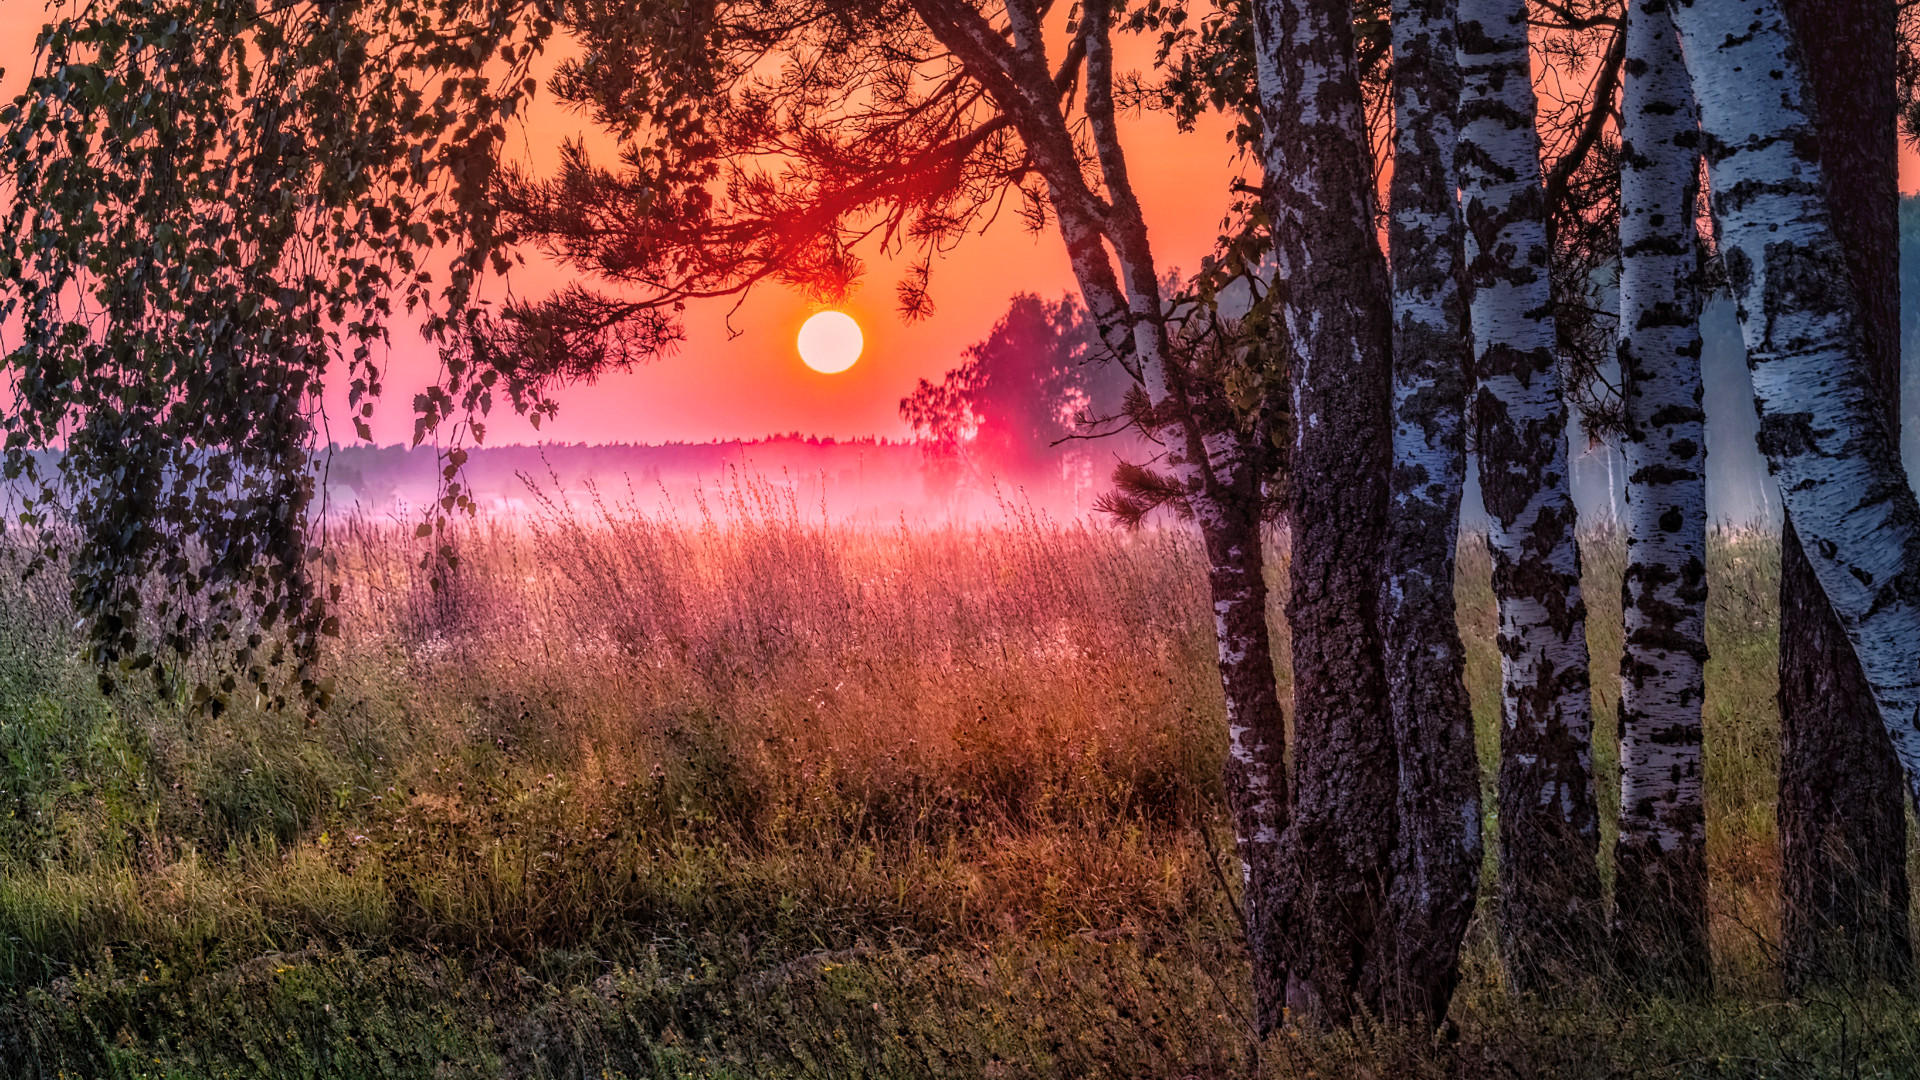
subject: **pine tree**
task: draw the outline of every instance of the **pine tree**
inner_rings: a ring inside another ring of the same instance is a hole
[[[851,16],[845,5],[815,0],[800,5],[710,4],[690,19],[678,5],[610,5],[569,9],[569,30],[593,46],[563,72],[562,95],[613,125],[654,135],[656,149],[607,170],[575,148],[558,177],[519,184],[515,224],[621,292],[611,297],[576,289],[512,312],[534,343],[591,361],[619,344],[622,326],[669,320],[688,298],[738,294],[772,278],[832,297],[860,272],[851,246],[878,229],[920,248],[921,259],[901,294],[908,315],[927,311],[932,258],[1011,202],[1060,239],[1103,355],[1135,381],[1125,414],[1168,450],[1159,470],[1128,473],[1191,515],[1203,537],[1228,731],[1223,780],[1245,872],[1244,906],[1259,1017],[1269,1027],[1281,1018],[1280,932],[1272,901],[1288,804],[1284,723],[1273,666],[1262,533],[1284,435],[1284,380],[1268,369],[1261,318],[1246,318],[1228,344],[1176,333],[1177,313],[1164,285],[1119,132],[1113,50],[1115,3],[1084,3],[1063,40],[1044,24],[1047,6],[1030,1],[912,0]],[[772,145],[788,166],[770,175],[761,168]],[[795,60],[776,69],[754,65],[778,50]]]

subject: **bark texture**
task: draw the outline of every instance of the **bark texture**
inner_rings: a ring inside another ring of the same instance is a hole
[[[1253,971],[1256,1023],[1264,1033],[1278,1026],[1284,1014],[1286,987],[1280,893],[1284,877],[1281,832],[1287,821],[1284,716],[1278,697],[1267,619],[1268,591],[1263,574],[1262,523],[1259,478],[1230,438],[1219,438],[1229,446],[1213,468],[1216,495],[1194,503],[1208,554],[1210,591],[1215,615],[1218,668],[1225,697],[1229,739],[1224,778],[1242,866],[1242,904]]]
[[[1381,612],[1390,709],[1398,758],[1397,833],[1381,962],[1383,1012],[1395,1020],[1443,1019],[1457,982],[1460,944],[1476,901],[1482,850],[1479,770],[1454,601],[1454,562],[1465,470],[1465,421],[1470,353],[1463,289],[1463,231],[1456,197],[1454,112],[1461,86],[1456,50],[1454,0],[1396,0],[1392,14],[1396,140],[1390,193],[1389,242],[1392,254],[1393,456],[1388,502],[1388,542]]]
[[[1854,652],[1821,590],[1789,516],[1783,536],[1780,675],[1781,755],[1778,819],[1782,847],[1783,947],[1788,985],[1795,989],[1810,979],[1848,975],[1900,980],[1911,972],[1905,809],[1900,771]],[[1869,377],[1896,445],[1899,431],[1899,364],[1898,203],[1894,7],[1876,0],[1787,0],[1784,8],[1807,62],[1832,226],[1846,254]]]
[[[1378,1010],[1377,953],[1393,848],[1397,766],[1386,697],[1378,613],[1391,437],[1389,417],[1391,325],[1386,268],[1372,228],[1370,167],[1353,48],[1351,7],[1345,0],[1254,0],[1256,68],[1264,123],[1265,200],[1273,225],[1281,313],[1291,350],[1295,427],[1287,511],[1292,537],[1290,619],[1294,674],[1295,803],[1280,842],[1288,876],[1278,902],[1286,961],[1287,1001],[1296,1017],[1343,1025],[1357,1002]]]
[[[1076,279],[1108,351],[1140,376],[1162,423],[1173,469],[1184,485],[1208,554],[1208,581],[1216,619],[1217,662],[1230,726],[1223,778],[1243,867],[1244,909],[1259,1026],[1268,1031],[1283,1014],[1286,964],[1281,954],[1281,834],[1288,810],[1284,719],[1274,675],[1260,534],[1269,437],[1261,422],[1246,423],[1219,395],[1196,383],[1168,336],[1165,304],[1146,225],[1133,189],[1115,118],[1110,5],[1094,0],[1083,7],[1076,46],[1084,54],[1085,110],[1105,198],[1094,189],[1076,147],[1063,99],[1075,87],[1070,64],[1050,74],[1040,9],[1029,0],[1010,0],[1005,33],[988,21],[974,0],[911,0],[915,11],[1010,119],[1042,176]]]
[[[1615,946],[1623,968],[1644,982],[1673,989],[1704,989],[1710,978],[1702,754],[1706,581],[1705,443],[1697,250],[1692,211],[1697,195],[1699,137],[1691,89],[1666,0],[1645,0],[1629,9],[1622,107],[1620,358],[1626,419],[1624,455],[1628,472],[1620,712],[1621,805],[1615,855]]]
[[[1675,14],[1700,108],[1723,255],[1745,338],[1760,421],[1759,440],[1818,582],[1853,648],[1912,793],[1920,795],[1920,503],[1908,487],[1868,364],[1845,252],[1833,227],[1801,58],[1777,0],[1682,0]]]
[[[1462,79],[1458,163],[1466,224],[1476,371],[1476,419],[1483,495],[1489,515],[1503,680],[1499,820],[1501,851],[1501,958],[1511,986],[1520,991],[1549,987],[1559,971],[1587,971],[1601,941],[1597,811],[1591,777],[1591,699],[1575,514],[1567,477],[1567,413],[1554,356],[1545,203],[1535,126],[1537,108],[1529,73],[1525,0],[1460,0],[1458,18]]]

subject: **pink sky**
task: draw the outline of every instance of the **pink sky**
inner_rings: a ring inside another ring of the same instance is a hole
[[[906,434],[896,406],[921,378],[935,379],[958,362],[961,351],[986,335],[1015,292],[1029,291],[1053,298],[1074,288],[1060,241],[1051,234],[1031,235],[1009,214],[985,234],[970,237],[934,267],[935,314],[917,323],[902,323],[894,304],[894,285],[905,266],[872,251],[863,252],[869,273],[844,309],[861,323],[867,345],[859,362],[845,374],[823,375],[804,367],[794,345],[799,326],[814,309],[803,296],[776,285],[760,288],[734,310],[730,301],[693,304],[686,320],[688,340],[676,354],[635,370],[559,391],[560,414],[537,433],[523,420],[496,413],[489,421],[489,443],[534,441],[611,442],[703,441],[793,431],[840,437]],[[1127,118],[1124,133],[1161,268],[1196,266],[1218,231],[1234,166],[1225,124],[1215,120],[1193,135],[1180,135],[1168,118],[1152,114]],[[435,359],[410,329],[396,326],[386,394],[372,423],[377,442],[411,439],[411,396],[433,374]],[[15,94],[31,61],[32,36],[44,18],[40,0],[0,0],[0,94]],[[580,135],[601,146],[588,120],[561,109],[544,91],[520,133],[518,156],[538,166],[551,162],[563,138]],[[532,260],[514,279],[518,292],[535,295],[566,279],[564,269]],[[350,437],[344,392],[328,395],[336,439]],[[1902,190],[1920,189],[1920,157],[1908,148],[1902,154]],[[1150,58],[1142,41],[1127,40],[1119,66],[1142,66]]]

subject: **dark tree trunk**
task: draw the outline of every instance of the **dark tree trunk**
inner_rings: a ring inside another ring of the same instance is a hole
[[[1396,114],[1395,168],[1391,182],[1389,240],[1393,253],[1393,464],[1390,482],[1387,561],[1382,596],[1382,629],[1399,771],[1397,837],[1382,959],[1383,1012],[1394,1019],[1436,1021],[1444,1017],[1458,980],[1459,947],[1477,897],[1482,850],[1479,770],[1454,602],[1455,552],[1465,471],[1465,413],[1471,345],[1462,288],[1463,235],[1456,197],[1454,108],[1462,89],[1455,49],[1455,0],[1394,0],[1392,24]]]
[[[1278,917],[1278,884],[1283,878],[1280,839],[1286,816],[1285,721],[1277,693],[1267,616],[1268,592],[1263,574],[1262,523],[1259,481],[1254,468],[1216,463],[1214,497],[1195,501],[1208,554],[1210,592],[1216,619],[1217,663],[1225,698],[1229,738],[1223,781],[1241,857],[1243,904],[1258,1024],[1263,1031],[1278,1026],[1285,1007],[1285,951]]]
[[[1265,125],[1265,199],[1273,224],[1281,323],[1290,329],[1295,431],[1286,511],[1292,539],[1290,619],[1294,678],[1294,808],[1280,841],[1288,879],[1279,900],[1287,963],[1287,1002],[1297,1018],[1339,1025],[1351,1019],[1355,999],[1371,1010],[1380,1008],[1376,959],[1395,835],[1396,760],[1387,702],[1378,609],[1384,555],[1387,477],[1392,434],[1389,419],[1391,326],[1386,268],[1373,231],[1370,164],[1352,41],[1352,10],[1347,0],[1254,0],[1256,62]]]
[[[1826,599],[1789,520],[1783,535],[1780,668],[1781,756],[1777,814],[1782,860],[1782,949],[1788,988],[1797,990],[1811,981],[1839,977],[1906,978],[1911,968],[1905,801],[1901,770],[1881,724],[1860,666]]]
[[[1782,848],[1783,950],[1789,987],[1831,975],[1905,978],[1912,968],[1903,776],[1854,651],[1816,579],[1790,519],[1783,534],[1780,659],[1781,763],[1778,817]],[[1899,287],[1894,5],[1883,0],[1785,0],[1783,5],[1803,52],[1815,103],[1815,118],[1833,228],[1846,252],[1870,374],[1896,439],[1899,422]]]

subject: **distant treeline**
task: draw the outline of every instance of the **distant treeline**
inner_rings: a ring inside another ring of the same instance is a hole
[[[796,487],[858,487],[868,481],[896,484],[902,478],[917,478],[921,453],[913,443],[876,438],[838,439],[792,433],[759,439],[695,443],[633,444],[556,443],[470,447],[460,481],[485,510],[522,506],[536,488],[548,495],[594,489],[617,502],[636,497],[650,501],[663,493],[681,494],[700,484],[722,481],[734,470],[744,477],[780,481],[785,477]],[[432,496],[442,463],[435,446],[335,446],[322,464],[332,512],[358,508],[373,513],[405,511]]]

